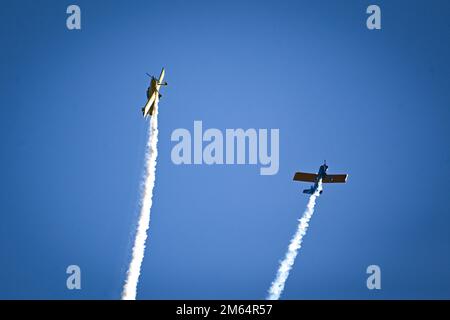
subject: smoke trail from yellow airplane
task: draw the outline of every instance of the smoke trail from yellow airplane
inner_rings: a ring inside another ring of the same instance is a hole
[[[299,250],[302,244],[303,238],[307,231],[309,224],[308,224],[314,212],[316,200],[319,196],[322,189],[322,181],[320,180],[316,191],[310,196],[307,207],[299,221],[298,227],[296,232],[291,240],[287,251],[285,257],[281,262],[275,279],[272,283],[268,293],[267,300],[278,300],[280,297],[284,289],[286,281],[292,268]]]
[[[139,219],[133,248],[131,261],[127,273],[127,278],[124,285],[122,293],[122,300],[135,300],[142,262],[144,257],[147,234],[149,228],[151,212],[153,191],[155,180],[157,153],[158,131],[158,101],[155,101],[155,107],[150,121],[147,145],[146,147],[145,164],[145,172],[142,184]]]

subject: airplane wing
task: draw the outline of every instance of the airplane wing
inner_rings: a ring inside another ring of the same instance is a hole
[[[317,177],[317,174],[306,173],[300,172],[296,172],[293,178],[293,180],[298,181],[311,182],[315,182]]]
[[[158,82],[158,83],[162,83],[164,78],[165,72],[164,68],[163,68],[160,75]]]
[[[156,93],[155,91],[147,102],[143,109],[143,115],[145,116],[149,114],[149,111],[156,98]]]
[[[346,174],[337,174],[329,175],[327,174],[322,180],[323,183],[345,183],[348,175]]]

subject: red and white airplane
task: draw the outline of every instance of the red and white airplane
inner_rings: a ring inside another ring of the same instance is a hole
[[[308,189],[303,190],[303,193],[310,194],[315,193],[319,186],[320,179],[324,183],[345,183],[347,179],[348,175],[346,174],[327,174],[328,167],[325,160],[324,165],[321,165],[319,170],[317,174],[298,172],[296,172],[293,178],[294,181],[313,182],[315,184]],[[320,194],[323,193],[321,189]]]

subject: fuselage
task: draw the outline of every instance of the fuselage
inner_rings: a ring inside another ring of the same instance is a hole
[[[326,175],[326,174],[328,167],[326,164],[324,164],[320,166],[317,177],[316,182],[317,184],[319,180],[324,178]]]
[[[319,181],[321,181],[326,175],[326,174],[328,167],[326,164],[324,164],[320,166],[314,185],[309,188],[311,189],[306,189],[302,192],[305,193],[312,194],[316,192],[316,191],[319,187]],[[319,192],[322,193],[322,192],[323,191]]]
[[[147,99],[151,99],[150,98],[152,95],[157,89],[157,82],[155,78],[152,78],[150,84],[150,85],[147,90]]]

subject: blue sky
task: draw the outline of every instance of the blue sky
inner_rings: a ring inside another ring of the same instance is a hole
[[[143,170],[147,125],[140,112],[148,82],[145,72],[157,74],[164,65],[169,86],[163,89],[159,118],[159,153],[150,232],[138,290],[138,299],[264,299],[308,199],[300,191],[308,185],[291,182],[294,171],[316,171],[325,158],[332,172],[350,174],[347,185],[325,186],[283,295],[283,299],[404,298],[450,298],[450,219],[447,199],[450,174],[449,133],[449,2],[441,1],[327,1],[281,1],[270,3],[258,1],[75,1],[20,1],[2,3],[0,14],[0,139],[1,143],[0,240],[0,298],[119,299],[129,260],[138,211],[139,186]],[[178,128],[193,130],[193,120],[202,120],[204,128],[275,128],[280,130],[280,169],[276,176],[261,176],[257,165],[174,165],[170,159],[172,131]],[[68,31],[65,25],[67,5],[74,3],[82,8],[82,31]],[[370,31],[365,27],[367,5],[377,3],[382,9],[382,30]],[[382,290],[370,292],[366,286],[366,268],[373,263],[382,267]],[[66,290],[66,266],[77,263],[82,270],[82,290]]]

